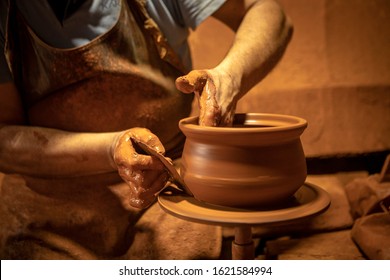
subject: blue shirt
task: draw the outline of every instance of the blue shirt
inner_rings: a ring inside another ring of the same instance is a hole
[[[30,26],[34,31],[43,41],[52,46],[58,48],[72,48],[81,46],[89,43],[90,41],[106,32],[117,22],[121,6],[121,0],[87,0],[77,11],[64,21],[62,26],[53,13],[47,1],[39,0],[16,0],[18,8],[23,15]],[[147,0],[146,7],[150,15],[158,25],[171,46],[181,58],[187,69],[192,69],[190,52],[187,40],[189,35],[189,29],[196,29],[197,26],[220,7],[227,0],[204,0],[200,1],[186,0]],[[0,46],[4,50],[6,12],[6,0],[0,0]],[[3,52],[0,56],[0,84],[12,80]]]

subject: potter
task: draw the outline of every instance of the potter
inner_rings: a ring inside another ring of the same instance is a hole
[[[7,259],[107,259],[216,258],[215,246],[202,245],[220,238],[215,228],[184,223],[167,217],[155,203],[157,192],[165,187],[168,181],[168,173],[156,156],[139,153],[131,139],[135,139],[152,146],[156,153],[175,159],[181,156],[185,138],[177,126],[179,120],[188,116],[192,107],[193,93],[184,94],[179,91],[188,83],[202,98],[213,97],[213,103],[201,102],[201,110],[209,120],[222,120],[217,125],[223,125],[234,110],[237,102],[243,96],[268,73],[282,56],[292,34],[292,29],[279,4],[272,0],[230,1],[220,0],[186,1],[123,0],[119,1],[87,0],[40,1],[0,0],[0,45],[3,51],[0,62],[0,227],[0,257]],[[215,67],[208,69],[192,69],[188,42],[189,28],[194,29],[209,16],[213,16],[237,33],[237,38],[228,54]],[[179,242],[180,238],[198,243],[201,247]],[[172,254],[166,254],[167,247],[171,250]],[[193,240],[195,231],[200,234]],[[179,249],[171,249],[175,244]]]
[[[179,126],[187,138],[185,144],[182,159],[181,173],[184,181],[195,197],[202,201],[224,206],[243,207],[260,207],[283,202],[293,195],[303,184],[306,178],[306,163],[303,148],[300,140],[300,136],[307,126],[306,120],[297,117],[285,115],[251,113],[253,114],[236,114],[233,123],[233,127],[206,127],[198,125],[198,118],[192,117],[181,120]]]

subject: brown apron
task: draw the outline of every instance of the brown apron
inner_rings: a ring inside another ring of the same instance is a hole
[[[6,39],[6,55],[13,75],[19,90],[22,94],[31,125],[41,126],[61,129],[69,131],[94,132],[120,131],[133,127],[146,127],[158,136],[164,145],[168,156],[177,157],[184,139],[178,127],[178,121],[182,118],[188,116],[191,110],[192,96],[180,93],[175,87],[174,80],[185,71],[178,58],[168,45],[152,20],[147,15],[142,3],[134,1],[123,2],[119,21],[108,32],[100,36],[85,46],[69,49],[57,49],[46,44],[29,28],[15,8],[11,6]],[[16,37],[15,30],[19,31]]]
[[[190,113],[192,97],[179,93],[174,87],[174,78],[183,73],[176,57],[164,40],[156,25],[148,16],[141,1],[123,1],[118,22],[106,33],[84,46],[71,49],[57,49],[46,44],[29,28],[14,6],[10,5],[6,41],[6,56],[17,86],[22,96],[31,125],[54,128],[70,131],[93,132],[118,131],[137,126],[146,127],[159,136],[167,151],[168,156],[175,157],[179,154],[184,138],[177,126],[178,120]],[[189,223],[167,216],[156,204],[145,213],[130,208],[125,204],[128,188],[124,183],[100,184],[98,178],[84,178],[81,183],[75,179],[55,180],[26,179],[17,175],[0,174],[0,257],[15,259],[64,259],[149,258],[197,258],[216,257],[218,248],[215,244],[218,240],[217,228]],[[178,250],[177,237],[171,234],[181,228],[185,231],[180,233],[182,240],[192,240],[198,250]],[[157,246],[168,232],[167,243],[176,244],[175,249],[164,247],[159,251]],[[152,255],[142,250],[144,243],[155,244]],[[180,255],[167,255],[169,248]],[[143,237],[134,239],[134,234],[141,232]],[[135,240],[141,240],[139,245],[135,244]]]

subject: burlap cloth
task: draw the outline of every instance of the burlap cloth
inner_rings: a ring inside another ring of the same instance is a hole
[[[364,178],[357,178],[346,185],[346,192],[351,208],[351,213],[355,220],[351,233],[351,237],[369,259],[390,259],[390,182],[381,182],[379,174],[375,174]]]
[[[166,259],[171,260],[202,259],[218,259],[221,253],[222,239],[221,228],[216,226],[212,226],[189,222],[176,218],[166,213],[156,204],[151,207],[147,211],[136,225],[135,229],[135,239],[126,255],[123,256],[123,259],[157,259],[162,260]]]
[[[390,182],[380,182],[380,178],[379,174],[370,175],[366,172],[351,172],[326,175],[316,175],[308,176],[307,181],[316,185],[327,191],[331,198],[331,205],[327,211],[311,219],[294,222],[284,226],[284,225],[272,227],[254,227],[253,230],[255,236],[265,237],[270,235],[275,236],[295,235],[297,237],[302,236],[304,242],[299,243],[302,247],[308,242],[308,238],[316,238],[323,233],[325,238],[330,238],[333,234],[348,233],[351,239],[364,255],[365,258],[372,259],[390,259],[390,216],[389,212],[390,200]],[[230,231],[224,229],[224,236],[229,236]],[[336,257],[330,253],[325,257]],[[276,244],[280,247],[280,241],[274,242]],[[299,242],[299,238],[294,240]],[[352,256],[356,257],[356,253]]]
[[[221,227],[188,222],[174,217],[164,212],[157,203],[145,211],[132,229],[133,233],[133,239],[127,252],[123,255],[114,259],[148,259],[152,260],[163,259],[173,260],[188,259],[218,259],[221,253],[222,241]],[[43,259],[97,259],[95,254],[79,244],[52,232],[35,232],[32,238],[25,236],[29,231],[28,227],[31,223],[32,218],[51,214],[50,210],[39,213],[40,209],[47,210],[44,206],[35,205],[21,205],[22,201],[10,201],[6,191],[15,187],[22,192],[25,188],[17,186],[24,182],[17,177],[0,174],[0,210],[0,259],[26,258]],[[5,247],[6,243],[11,245]]]

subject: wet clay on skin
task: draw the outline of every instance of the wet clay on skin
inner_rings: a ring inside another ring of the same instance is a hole
[[[137,208],[146,208],[155,201],[155,194],[159,192],[165,185],[169,177],[162,164],[159,159],[146,154],[138,148],[134,140],[145,143],[157,152],[157,153],[164,154],[165,150],[158,138],[147,129],[143,128],[132,128],[122,135],[120,137],[114,151],[114,160],[118,168],[118,172],[122,178],[129,186],[131,193],[129,200],[130,205]]]
[[[188,75],[180,77],[176,79],[176,87],[181,91],[185,93],[194,93],[196,96],[199,103],[200,112],[199,121],[199,125],[204,126],[218,126],[221,120],[221,110],[217,103],[216,96],[216,89],[213,81],[205,71],[192,71]]]

